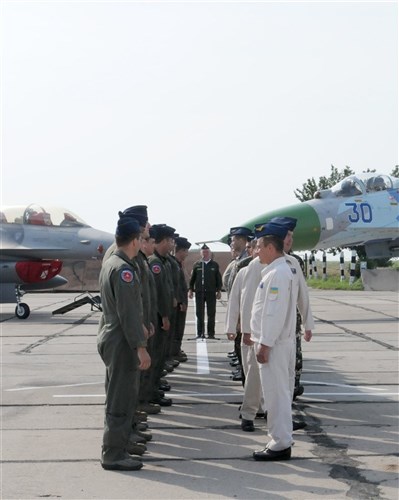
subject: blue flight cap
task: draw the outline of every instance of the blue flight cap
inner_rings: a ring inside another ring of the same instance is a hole
[[[289,228],[285,225],[278,224],[274,222],[268,222],[264,223],[256,224],[255,227],[254,232],[257,239],[264,236],[276,236],[284,240],[286,236]]]
[[[139,222],[140,226],[145,227],[148,221],[147,206],[143,205],[136,205],[138,206],[133,206],[126,209],[122,212],[119,212],[119,217],[133,217]]]
[[[134,234],[140,233],[140,226],[139,222],[135,219],[131,217],[121,217],[118,221],[116,230],[115,235],[122,237],[128,237]]]
[[[166,238],[174,238],[175,232],[175,228],[169,226],[165,224],[157,224],[152,226],[155,230],[155,238],[157,242],[159,242]]]
[[[176,247],[185,249],[189,249],[191,247],[191,243],[184,237],[180,237],[180,236],[175,239],[175,243]]]
[[[294,231],[295,228],[297,223],[297,219],[292,217],[286,216],[284,217],[275,217],[270,220],[270,222],[276,223],[281,225],[285,225],[288,229],[290,231]]]
[[[253,233],[249,228],[245,227],[234,227],[230,228],[229,236],[242,236],[248,238],[252,237],[253,239]]]
[[[153,239],[157,238],[156,237],[156,227],[155,229],[152,225],[149,229],[149,237]]]

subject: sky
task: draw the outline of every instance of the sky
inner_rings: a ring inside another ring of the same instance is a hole
[[[5,205],[30,204],[66,206],[96,228],[114,233],[118,211],[137,204],[147,204],[151,223],[167,223],[192,242],[219,239],[231,228],[268,211],[299,202],[293,192],[312,177],[328,176],[332,165],[341,170],[348,166],[356,172],[372,169],[389,174],[398,162],[398,2],[353,2],[173,1],[35,1],[3,0],[1,7],[1,203]]]

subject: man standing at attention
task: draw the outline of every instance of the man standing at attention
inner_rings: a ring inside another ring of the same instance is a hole
[[[254,459],[267,461],[278,460],[287,460],[291,458],[292,435],[293,428],[291,407],[294,385],[295,351],[296,305],[298,295],[297,282],[293,278],[293,274],[286,261],[283,241],[287,234],[287,227],[272,222],[264,224],[256,224],[255,229],[255,236],[257,240],[259,261],[263,264],[269,264],[262,271],[262,279],[258,287],[252,309],[251,326],[251,340],[257,344],[256,351],[256,357],[259,364],[260,376],[265,409],[269,413],[267,418],[269,434],[271,439],[265,448],[253,453]]]
[[[221,298],[222,278],[220,272],[218,263],[211,259],[211,251],[205,243],[201,248],[201,260],[194,263],[189,284],[189,299],[193,298],[193,293],[195,292],[196,313],[197,321],[197,338],[204,338],[204,327],[205,305],[206,303],[208,320],[207,327],[208,339],[215,339],[215,327],[216,305],[216,300]]]
[[[137,255],[140,248],[140,226],[136,219],[128,217],[120,217],[115,236],[117,249],[103,264],[99,278],[103,312],[100,322],[97,343],[98,351],[106,367],[105,390],[106,394],[104,428],[101,464],[105,470],[139,470],[143,465],[140,459],[127,453],[135,408],[137,407],[139,370],[145,370],[149,368],[151,360],[146,349],[147,342],[144,331],[141,292],[137,274],[131,260]]]

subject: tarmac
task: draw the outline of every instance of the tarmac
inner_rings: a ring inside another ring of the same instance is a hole
[[[306,391],[293,405],[294,418],[307,422],[307,428],[294,433],[295,442],[291,460],[284,462],[254,462],[252,451],[264,447],[268,439],[265,419],[255,419],[255,433],[243,432],[240,427],[239,406],[242,400],[242,384],[231,381],[231,368],[226,354],[233,347],[223,334],[225,301],[217,302],[217,340],[195,340],[194,303],[190,301],[183,348],[189,358],[167,377],[173,389],[167,395],[175,403],[149,419],[153,437],[143,458],[144,468],[136,472],[105,471],[99,466],[104,408],[104,367],[96,349],[96,335],[100,313],[87,305],[63,315],[52,316],[52,311],[73,300],[74,295],[63,293],[26,295],[25,300],[31,307],[31,316],[24,321],[14,317],[15,304],[3,304],[0,311],[0,326],[2,338],[1,399],[1,499],[59,498],[66,499],[344,499],[398,499],[398,294],[393,292],[325,291],[310,290],[310,297],[316,325],[312,342],[303,344],[304,366],[302,381]]]

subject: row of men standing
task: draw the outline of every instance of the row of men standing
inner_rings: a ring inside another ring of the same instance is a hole
[[[270,440],[264,449],[255,451],[252,456],[257,460],[288,460],[291,456],[292,433],[296,426],[292,419],[291,404],[295,395],[295,388],[296,383],[296,396],[303,392],[303,388],[300,384],[300,376],[302,367],[301,338],[301,322],[305,325],[305,340],[310,341],[314,326],[306,283],[300,264],[296,258],[288,254],[292,246],[296,219],[289,217],[279,217],[265,223],[256,225],[253,234],[250,228],[232,228],[230,234],[233,250],[238,251],[237,239],[243,239],[242,250],[227,269],[224,276],[229,297],[225,326],[225,331],[229,339],[235,339],[235,348],[243,370],[244,396],[241,408],[241,426],[244,431],[254,431],[254,418],[262,408],[266,413]],[[248,258],[245,252],[245,246],[255,236],[256,246],[252,256]]]
[[[143,465],[140,456],[146,451],[145,443],[153,437],[147,430],[145,422],[148,414],[158,413],[162,406],[171,406],[172,400],[164,395],[171,388],[164,376],[187,358],[181,347],[186,317],[188,289],[182,265],[191,245],[186,238],[179,236],[173,227],[163,224],[150,226],[146,206],[138,205],[120,212],[115,235],[115,244],[108,249],[104,257],[99,279],[103,313],[100,320],[97,344],[99,353],[106,367],[105,389],[106,393],[104,427],[101,460],[102,467],[107,470],[139,470]]]

